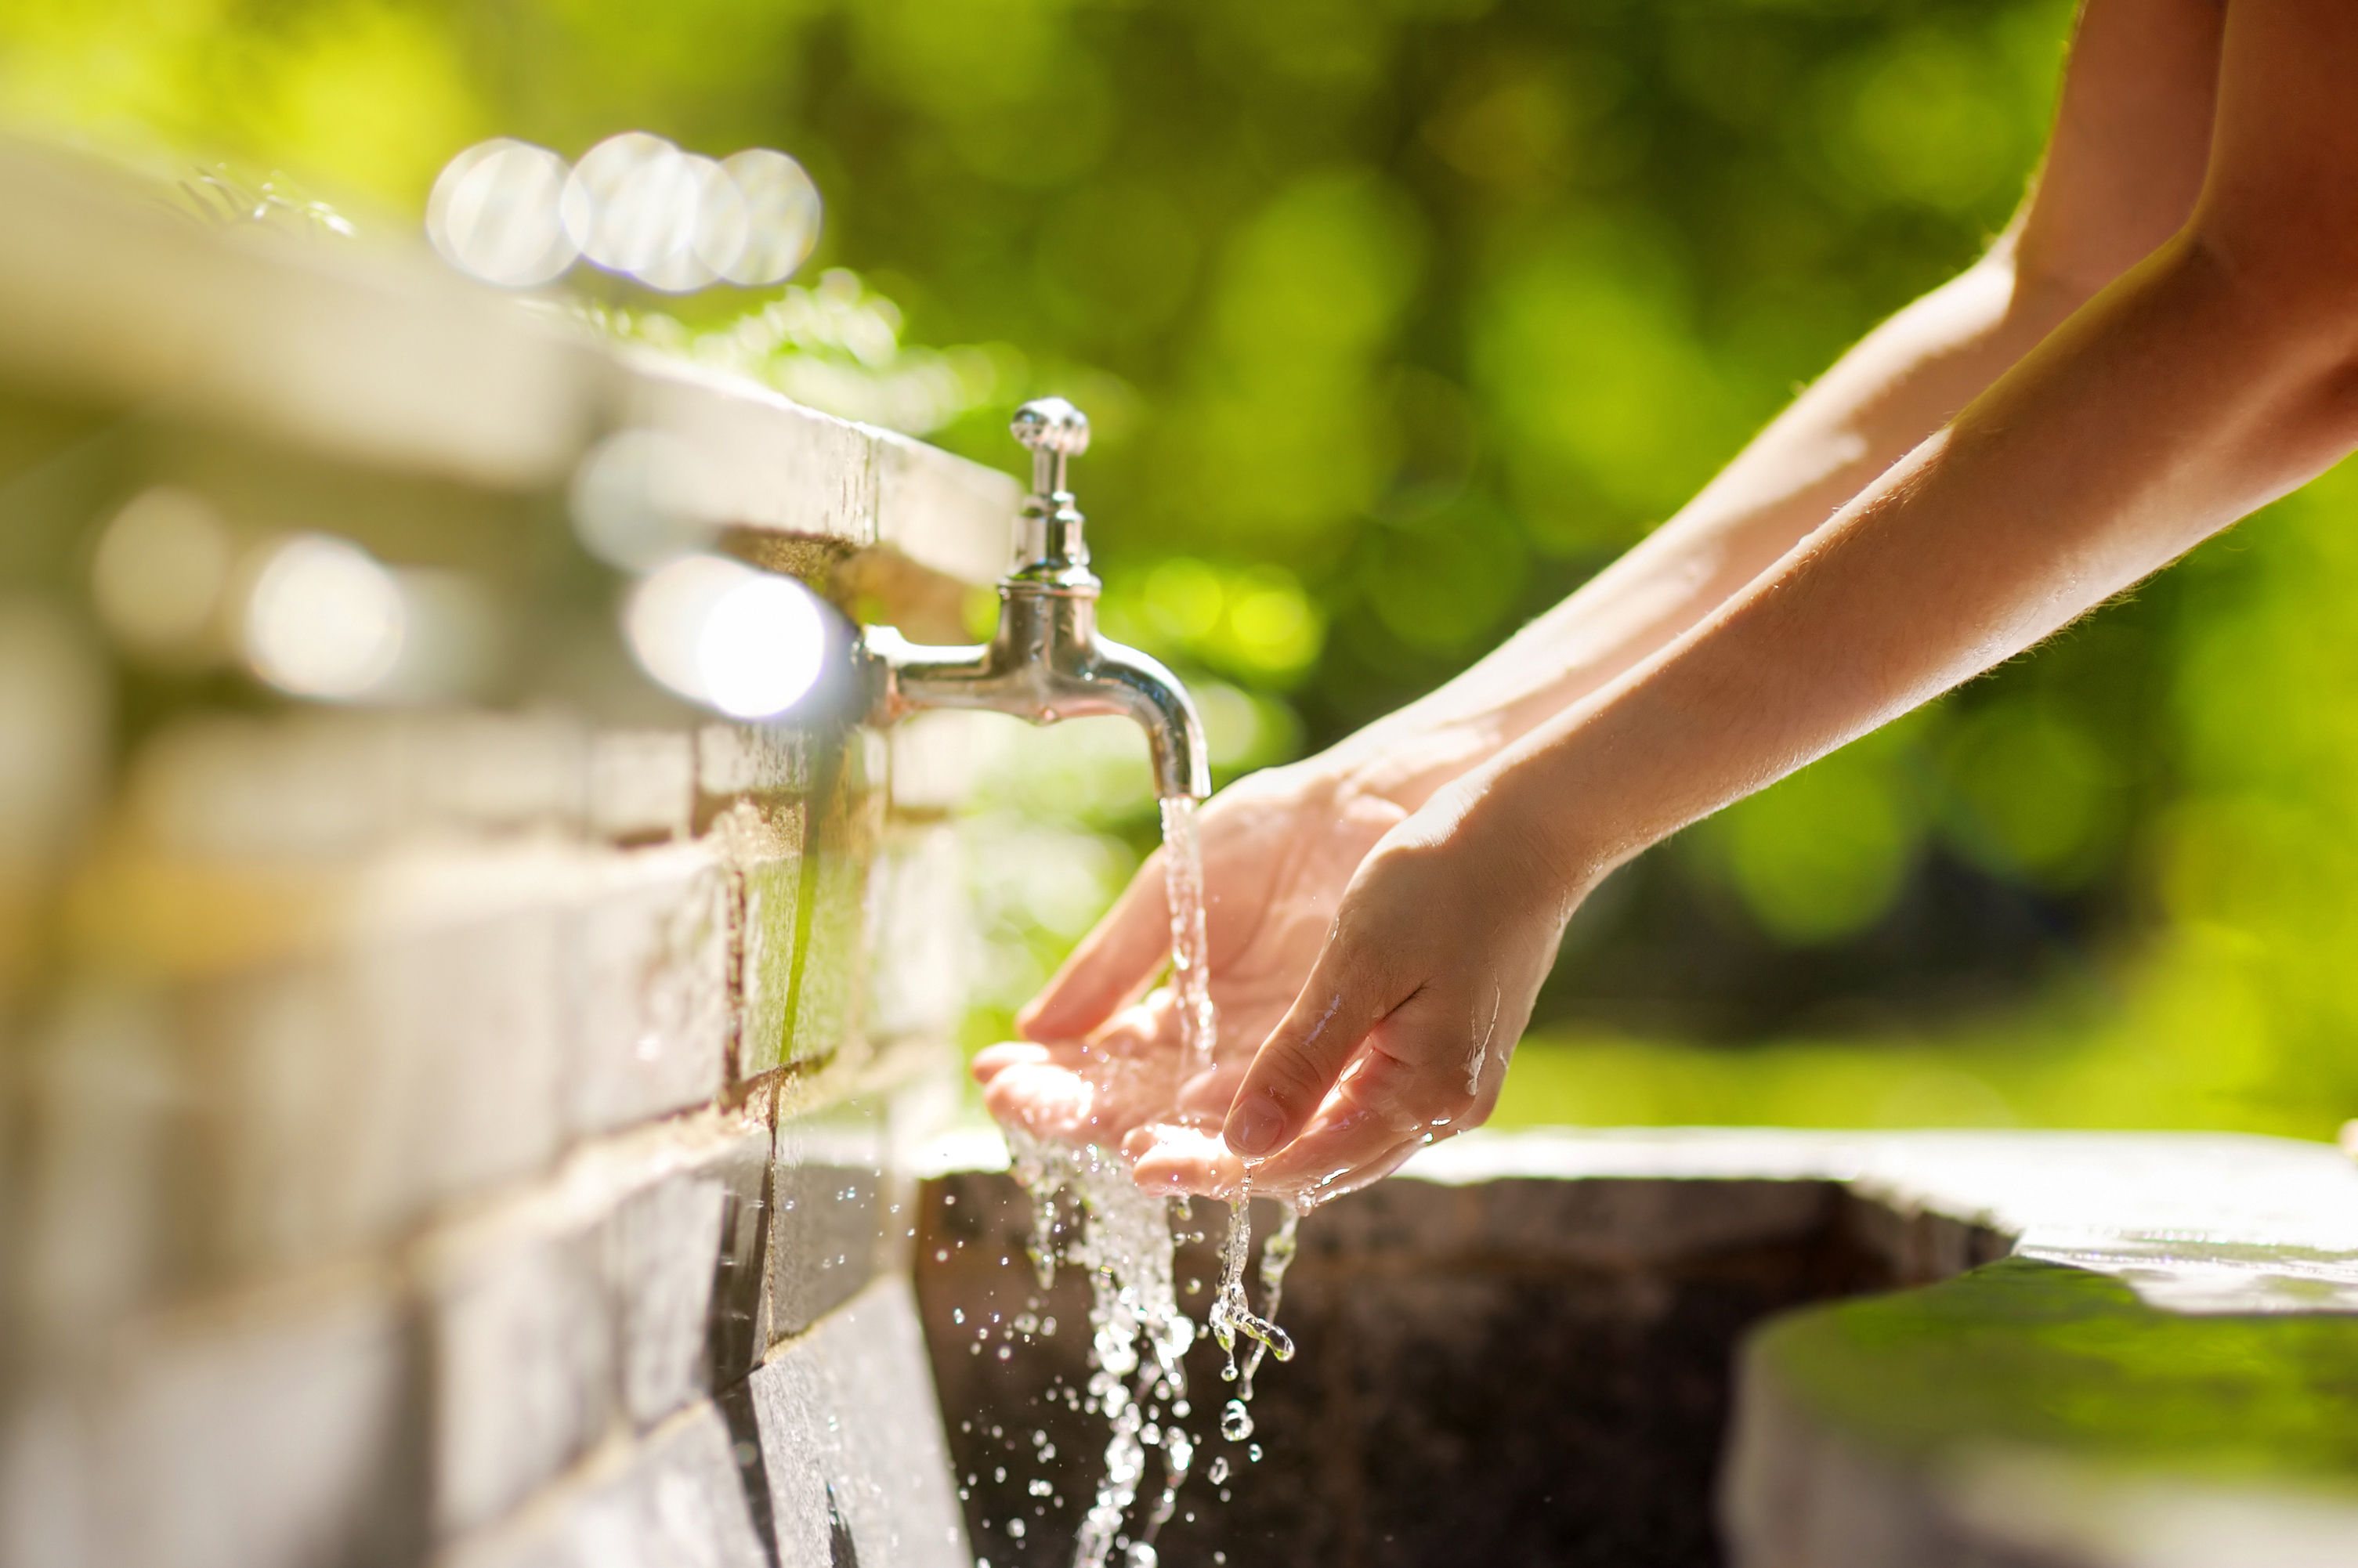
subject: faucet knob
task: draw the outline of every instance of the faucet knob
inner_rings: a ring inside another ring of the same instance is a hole
[[[1033,493],[1044,498],[1068,492],[1066,467],[1068,460],[1087,452],[1091,433],[1087,417],[1077,406],[1061,396],[1050,396],[1029,401],[1019,408],[1011,423],[1011,435],[1033,452]]]

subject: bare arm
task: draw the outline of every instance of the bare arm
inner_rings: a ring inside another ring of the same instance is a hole
[[[1446,687],[1340,744],[1333,755],[1360,787],[1412,808],[1449,780],[1657,652],[1742,589],[1892,464],[1948,421],[2097,292],[2178,231],[2193,208],[2207,155],[2223,8],[2220,0],[2092,0],[2078,29],[2046,165],[2020,219],[1979,264],[1875,330],[1768,427],[1678,514],[1563,602]]]
[[[1545,966],[1564,916],[1605,871],[1673,830],[2012,654],[2358,448],[2358,124],[2345,100],[2358,71],[2358,11],[2341,0],[2234,0],[2222,40],[2219,105],[2208,176],[2192,218],[2175,238],[2112,285],[1970,406],[1752,584],[1664,649],[1458,780],[1363,861],[1309,982],[1251,1068],[1228,1123],[1228,1141],[1246,1155],[1281,1148],[1317,1115],[1308,1135],[1269,1163],[1272,1184],[1379,1166],[1424,1129],[1482,1115]]]
[[[2210,130],[2220,15],[2218,0],[2092,0],[2080,26],[2045,168],[2021,218],[1977,265],[1877,329],[1774,422],[1681,513],[1573,596],[1449,685],[1317,756],[1245,782],[1215,803],[1205,825],[1216,978],[1233,981],[1220,1006],[1242,1032],[1265,1029],[1299,984],[1351,871],[1376,838],[1442,787],[1669,644],[1744,588],[1892,463],[1946,422],[2067,316],[2182,225],[2199,190]],[[1159,864],[1151,863],[1020,1021],[1027,1036],[1046,1041],[1077,1039],[1102,1025],[1162,965],[1168,944]],[[1341,823],[1350,842],[1314,854],[1288,847]]]

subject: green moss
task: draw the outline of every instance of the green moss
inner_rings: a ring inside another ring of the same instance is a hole
[[[2017,1258],[1996,1263],[1939,1285],[1807,1311],[1771,1325],[1754,1351],[1786,1395],[1874,1448],[1920,1458],[1996,1444],[2060,1451],[2109,1468],[2154,1470],[2218,1480],[2275,1479],[2358,1490],[2358,1317],[2330,1314],[2186,1316],[2154,1309],[2110,1276]]]

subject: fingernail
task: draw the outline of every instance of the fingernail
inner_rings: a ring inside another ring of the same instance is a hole
[[[1277,1105],[1263,1096],[1242,1101],[1232,1108],[1224,1130],[1225,1141],[1238,1155],[1255,1159],[1273,1152],[1282,1130],[1284,1116]]]

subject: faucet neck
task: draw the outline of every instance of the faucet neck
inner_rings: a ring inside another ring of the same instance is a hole
[[[1089,567],[1090,557],[1085,535],[1085,520],[1069,491],[1058,489],[1027,495],[1018,514],[1015,564],[1006,581],[1010,586],[1025,582],[1065,592],[1095,594],[1100,584]],[[1064,460],[1058,456],[1054,460],[1060,470]],[[1034,454],[1043,460],[1051,454]]]

